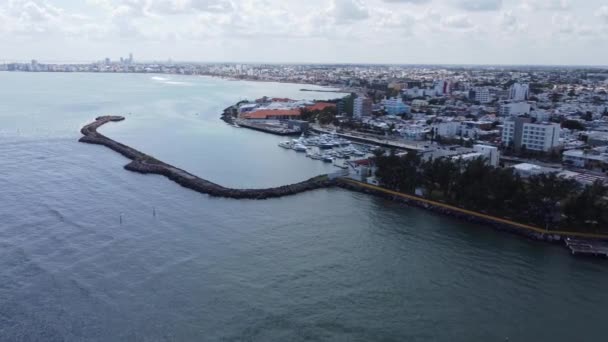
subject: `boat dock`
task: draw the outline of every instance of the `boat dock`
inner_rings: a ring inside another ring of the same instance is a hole
[[[324,129],[317,125],[313,125],[310,129],[318,133],[323,134],[335,134],[339,137],[358,142],[365,143],[371,145],[397,149],[409,151],[414,151],[421,152],[426,150],[427,148],[419,145],[395,140],[391,140],[384,138],[373,136],[366,134],[361,134],[338,132],[333,132],[329,130]]]
[[[273,122],[265,122],[249,120],[233,120],[238,126],[247,128],[267,133],[284,136],[300,135],[302,132],[299,127],[289,128],[287,125],[277,124]]]
[[[591,256],[608,257],[608,242],[602,241],[590,240],[567,238],[565,241],[566,245],[570,250],[573,255],[587,256]]]

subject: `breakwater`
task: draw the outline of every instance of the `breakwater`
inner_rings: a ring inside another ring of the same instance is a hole
[[[122,121],[126,118],[121,116],[102,116],[82,128],[81,132],[84,136],[80,138],[80,142],[105,146],[119,153],[132,161],[123,168],[143,174],[153,174],[162,175],[185,187],[201,193],[216,197],[223,197],[239,199],[263,199],[287,196],[317,189],[330,187],[335,185],[335,181],[330,179],[327,175],[318,176],[302,182],[278,187],[262,189],[235,189],[227,188],[196,176],[176,167],[166,163],[126,145],[113,140],[96,131],[105,123]]]

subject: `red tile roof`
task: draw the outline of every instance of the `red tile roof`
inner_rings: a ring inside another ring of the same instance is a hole
[[[307,106],[306,108],[312,111],[317,110],[324,110],[325,108],[332,107],[336,107],[336,104],[332,103],[324,102],[318,102],[311,106]]]

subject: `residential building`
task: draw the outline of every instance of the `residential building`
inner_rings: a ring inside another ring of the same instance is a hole
[[[372,110],[372,100],[366,97],[360,96],[354,100],[354,115],[352,115],[356,118],[360,118],[364,117],[371,116]]]
[[[411,112],[410,111],[410,107],[405,104],[400,98],[393,98],[389,99],[386,99],[382,101],[385,110],[388,115],[399,115],[407,113]]]
[[[456,121],[452,121],[450,122],[445,122],[439,123],[434,125],[435,132],[435,136],[445,137],[448,138],[452,138],[458,135],[459,136],[461,123]]]
[[[564,151],[562,155],[563,160],[564,164],[581,168],[585,168],[595,170],[605,171],[608,167],[608,153],[606,153],[606,148],[598,148],[589,151],[581,150],[572,150]]]
[[[483,145],[479,144],[473,146],[473,150],[478,153],[482,154],[487,160],[489,165],[496,167],[498,167],[500,158],[500,153],[497,147],[488,145]]]
[[[524,101],[528,100],[529,96],[529,84],[524,84],[516,83],[511,86],[510,90],[509,99],[516,101]]]
[[[490,102],[491,102],[491,98],[489,89],[486,87],[477,87],[472,90],[472,94],[471,98],[475,101],[480,103],[481,104],[486,104]]]
[[[561,129],[559,124],[551,123],[532,123],[530,118],[518,117],[504,122],[502,134],[502,141],[505,146],[512,145],[517,152],[524,147],[529,150],[547,152],[556,148],[560,145],[559,138]]]
[[[503,116],[518,116],[523,115],[530,114],[531,106],[528,102],[515,102],[513,103],[507,103],[501,104],[499,113]]]

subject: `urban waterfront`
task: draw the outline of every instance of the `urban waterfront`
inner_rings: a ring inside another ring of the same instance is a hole
[[[512,340],[577,340],[583,330],[586,338],[603,338],[603,317],[607,310],[608,264],[601,260],[571,258],[561,246],[538,243],[362,194],[335,189],[314,191],[291,197],[261,201],[214,199],[183,188],[159,176],[144,176],[123,170],[126,159],[104,147],[78,144],[80,126],[103,114],[125,115],[129,120],[100,128],[104,134],[216,183],[234,187],[265,187],[297,182],[334,169],[330,166],[275,147],[283,138],[229,126],[219,120],[222,109],[241,99],[268,96],[329,99],[337,94],[299,91],[300,85],[227,81],[214,78],[117,74],[26,74],[0,73],[0,184],[4,200],[0,213],[0,335],[7,340],[81,341],[86,340],[361,340]]]

